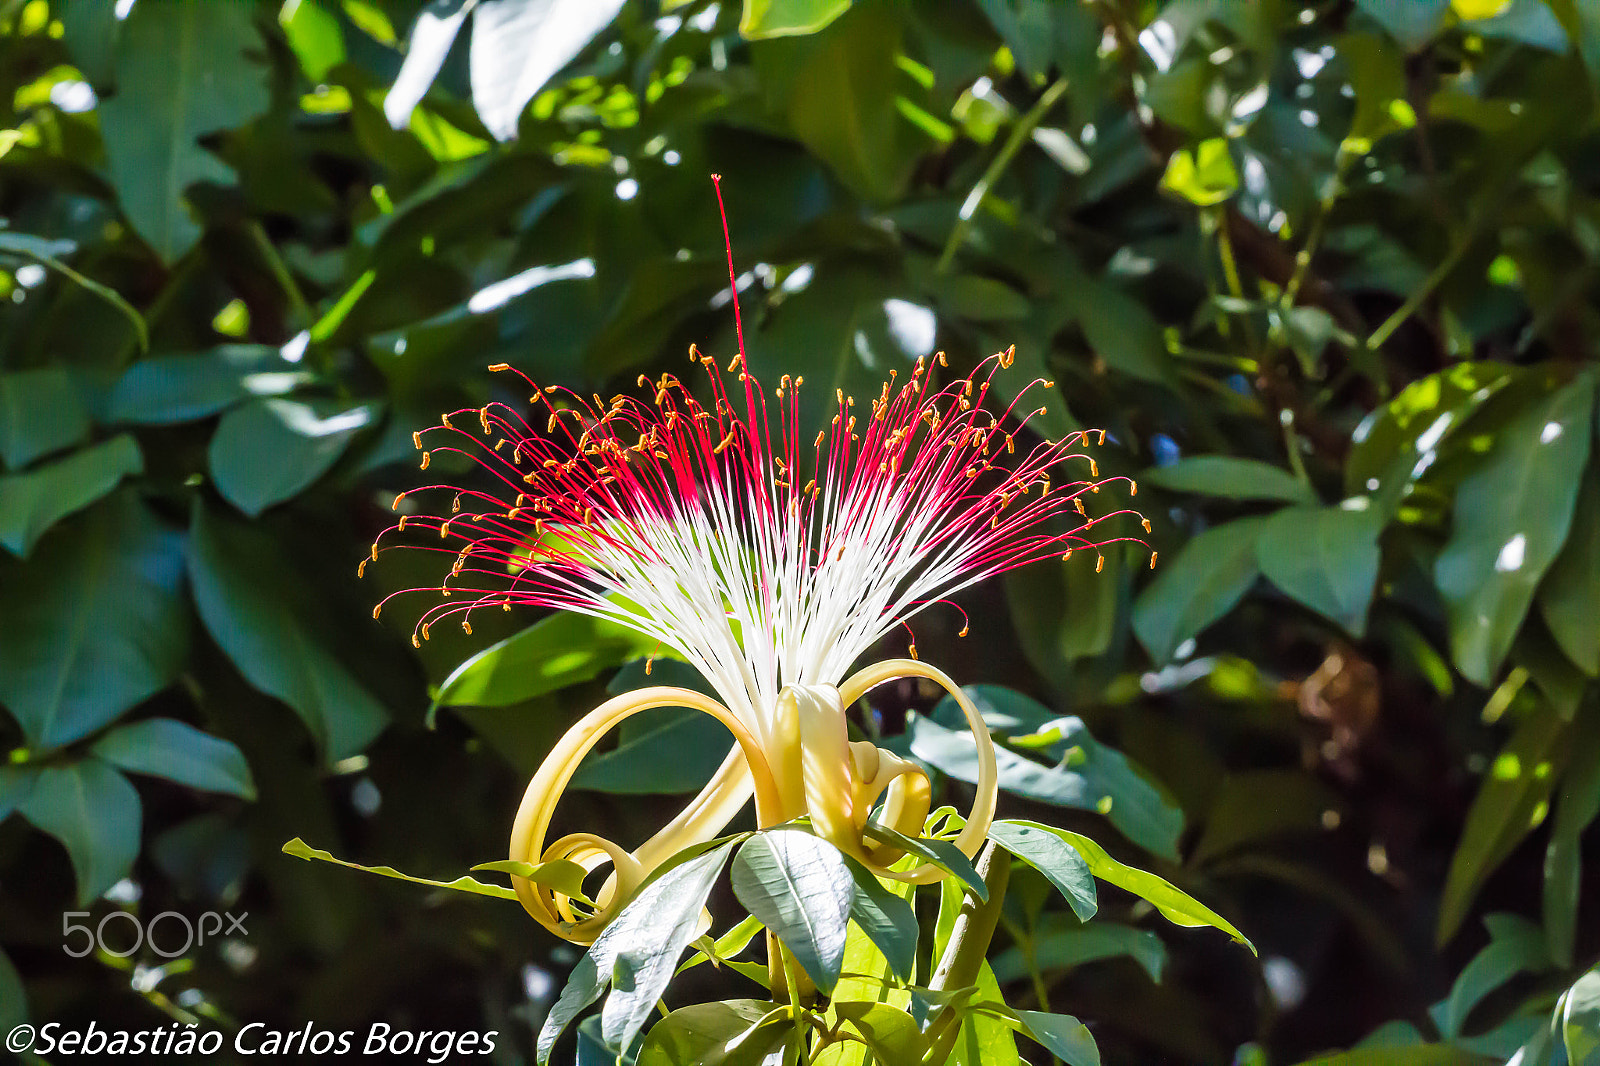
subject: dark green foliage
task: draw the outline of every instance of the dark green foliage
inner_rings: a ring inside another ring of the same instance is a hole
[[[818,900],[748,877],[768,843],[691,858],[653,883],[675,917],[674,939],[618,933],[581,960],[504,901],[451,898],[282,856],[285,840],[444,882],[500,858],[525,776],[566,726],[615,691],[687,679],[642,639],[580,617],[488,612],[409,643],[428,593],[377,600],[440,581],[450,557],[394,551],[355,572],[400,490],[473,476],[443,452],[420,475],[410,436],[449,410],[528,398],[503,361],[546,383],[608,395],[682,364],[690,342],[728,362],[735,349],[721,232],[708,175],[722,173],[753,368],[807,377],[806,421],[826,419],[835,387],[864,396],[936,349],[957,369],[1016,344],[1001,400],[1035,376],[1042,433],[1105,427],[1087,449],[1112,481],[1090,509],[1141,508],[1159,563],[1135,545],[1043,564],[960,596],[972,629],[937,607],[916,620],[918,652],[972,689],[1003,751],[1002,842],[1019,855],[982,994],[1002,987],[1015,1018],[969,1015],[956,1056],[1008,1055],[1014,1027],[1066,1062],[1290,1064],[1341,1047],[1328,1063],[1600,1062],[1600,861],[1600,492],[1595,377],[1600,347],[1600,18],[1585,0],[1261,0],[688,0],[478,0],[136,0],[0,0],[0,752],[0,1023],[94,1018],[103,1029],[213,1018],[297,1026],[496,1029],[509,1061],[526,1061],[567,969],[581,977],[548,1038],[623,972],[625,994],[579,1033],[579,1057],[644,1038],[641,1062],[771,1050],[793,1021],[766,999],[735,999],[650,1019],[725,860],[787,930]],[[723,757],[727,731],[663,708],[590,757],[561,820],[638,841],[666,819],[649,794],[693,792]],[[250,911],[245,941],[194,949],[191,968],[61,953],[62,911]],[[936,768],[959,807],[975,749],[927,692],[887,689],[861,723]],[[913,970],[911,906],[855,871],[832,898],[832,933],[850,916],[903,977]],[[920,1045],[898,1010],[853,1001],[836,1016],[884,1054]],[[751,993],[732,959],[680,977],[668,1006]],[[1182,938],[1124,892],[1095,892],[1081,865],[1178,921],[1236,929],[1260,950],[1264,968],[1213,930]],[[834,948],[790,930],[808,972],[846,988]],[[948,841],[914,845],[982,885]]]

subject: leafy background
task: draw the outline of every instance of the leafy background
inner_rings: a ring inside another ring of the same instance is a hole
[[[520,1062],[574,955],[504,902],[450,898],[281,855],[288,839],[444,880],[499,856],[520,787],[561,729],[606,693],[641,683],[640,647],[579,620],[509,616],[411,648],[405,606],[370,619],[380,595],[438,581],[427,553],[394,553],[354,576],[397,491],[418,483],[409,435],[445,410],[513,396],[484,367],[506,361],[544,382],[609,393],[682,361],[689,342],[727,356],[734,341],[710,172],[722,173],[756,369],[861,392],[935,348],[960,367],[1014,343],[1021,377],[1054,377],[1045,428],[1105,427],[1102,471],[1136,477],[1160,566],[1131,551],[1040,566],[962,597],[973,633],[939,614],[917,624],[919,652],[976,689],[1009,752],[1006,811],[1074,828],[1164,875],[1232,920],[1262,949],[1259,964],[1218,935],[1174,934],[1140,905],[1105,901],[1117,921],[1084,927],[1023,870],[992,963],[1013,1002],[1067,1009],[1090,1023],[1108,1063],[1282,1063],[1367,1041],[1353,1062],[1578,1061],[1600,1042],[1595,815],[1600,808],[1600,462],[1593,457],[1600,251],[1600,16],[1578,0],[1358,2],[748,0],[736,3],[547,0],[272,2],[3,0],[0,10],[0,744],[0,1016],[138,1028],[176,1020],[501,1029],[500,1060]],[[694,788],[705,734],[667,715],[588,767],[570,819],[639,840],[661,804],[638,796]],[[61,913],[248,911],[248,937],[214,941],[178,960],[62,953]],[[890,694],[869,720],[962,786],[950,710],[909,685]],[[730,993],[705,967],[681,985],[685,1003]],[[452,679],[457,663],[525,629]]]

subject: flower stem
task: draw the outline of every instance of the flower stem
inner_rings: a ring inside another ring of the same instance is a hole
[[[1011,863],[1011,854],[991,841],[979,857],[975,867],[988,889],[988,900],[981,902],[974,896],[965,901],[957,917],[947,946],[930,983],[932,989],[942,991],[960,989],[975,984],[998,923],[1009,878]],[[928,1025],[929,1050],[924,1062],[932,1066],[946,1061],[960,1032],[961,1014],[954,1004],[946,1004]]]

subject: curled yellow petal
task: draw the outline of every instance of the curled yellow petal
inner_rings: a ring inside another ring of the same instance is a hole
[[[598,906],[591,914],[576,909],[571,898],[548,887],[514,876],[513,886],[526,911],[546,928],[573,943],[590,944],[660,862],[690,844],[715,836],[755,792],[758,818],[765,824],[779,808],[778,795],[761,746],[742,721],[723,705],[690,689],[660,686],[623,694],[597,707],[562,736],[528,786],[514,822],[510,844],[511,860],[534,863],[568,859],[590,872],[609,860],[614,871],[595,899]],[[636,713],[663,706],[685,706],[711,715],[731,731],[737,744],[702,792],[669,824],[633,853],[593,833],[574,833],[546,845],[545,839],[558,799],[587,754],[611,728]]]

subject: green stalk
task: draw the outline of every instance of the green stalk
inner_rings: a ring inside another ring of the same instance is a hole
[[[1066,91],[1067,83],[1065,79],[1059,79],[1048,87],[1033,106],[1012,128],[1005,143],[973,188],[963,206],[963,211],[951,233],[936,265],[936,272],[942,274],[947,272],[959,247],[963,244],[972,222],[992,186],[997,182],[1021,147],[1048,112]]]
[[[948,944],[930,983],[932,989],[942,991],[964,988],[975,984],[998,923],[1009,878],[1011,863],[1011,854],[990,841],[977,861],[976,870],[983,879],[989,893],[987,901],[979,902],[974,895],[966,899],[955,921]],[[947,1060],[960,1032],[961,1014],[952,1003],[941,1008],[928,1027],[929,1049],[924,1062],[927,1066],[938,1066]]]

